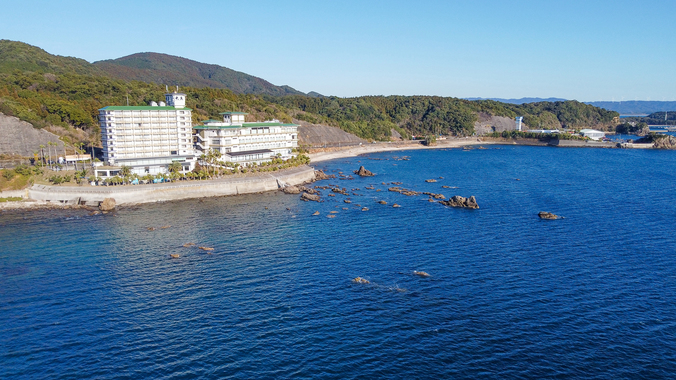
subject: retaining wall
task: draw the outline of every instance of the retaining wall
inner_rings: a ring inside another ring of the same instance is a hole
[[[239,178],[227,178],[212,180],[156,184],[149,185],[103,186],[86,186],[80,187],[35,185],[28,190],[31,199],[62,203],[95,205],[107,198],[114,198],[117,204],[143,203],[194,198],[232,195],[262,192],[276,190],[283,184],[295,185],[314,180],[314,169],[308,165],[279,172]]]

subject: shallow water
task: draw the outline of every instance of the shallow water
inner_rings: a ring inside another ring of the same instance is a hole
[[[78,211],[0,213],[0,378],[286,378],[309,377],[338,378],[670,378],[676,371],[676,239],[674,235],[676,153],[659,151],[549,148],[507,146],[482,150],[425,150],[377,154],[317,164],[331,174],[348,173],[364,164],[376,177],[321,181],[314,185],[334,184],[348,189],[359,188],[349,205],[323,191],[324,203],[300,202],[298,196],[273,193],[156,204],[122,209],[114,215],[89,216]],[[428,202],[426,196],[407,197],[387,190],[393,180],[412,190],[477,197],[480,210],[455,209]],[[551,211],[566,218],[554,221],[539,220],[538,211]],[[212,255],[195,247],[182,247],[187,242],[214,248]],[[360,275],[372,284],[355,284],[350,280]],[[413,270],[427,271],[432,277],[413,276]],[[334,219],[326,218],[330,211],[338,211]],[[364,189],[369,183],[382,191]]]

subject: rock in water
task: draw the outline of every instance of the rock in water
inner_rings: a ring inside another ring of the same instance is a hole
[[[300,193],[300,189],[298,187],[294,186],[287,186],[281,189],[285,194],[298,194]]]
[[[316,194],[309,194],[305,192],[301,195],[300,199],[304,201],[317,201],[317,203],[320,199],[320,196]]]
[[[319,213],[321,212],[317,211],[312,214],[313,216],[317,216],[321,214]]]
[[[439,203],[443,204],[447,206],[462,208],[475,209],[479,209],[479,205],[478,205],[474,196],[467,198],[460,196],[456,195],[447,201],[440,201]]]
[[[321,170],[316,170],[315,173],[315,180],[323,180],[331,178]]]
[[[538,216],[542,219],[554,220],[559,219],[559,216],[556,215],[552,213],[542,211],[538,213]]]
[[[430,277],[430,276],[427,272],[421,271],[413,271],[413,274],[416,275],[423,277]]]
[[[115,209],[116,205],[115,199],[113,198],[106,198],[100,203],[99,208],[102,211],[111,211]]]
[[[360,168],[359,169],[354,171],[354,173],[358,175],[363,177],[368,176],[374,176],[374,174],[368,170],[365,169],[364,166],[360,166]]]
[[[365,284],[370,284],[370,281],[369,281],[365,279],[360,277],[357,277],[352,280],[352,281],[356,283]]]

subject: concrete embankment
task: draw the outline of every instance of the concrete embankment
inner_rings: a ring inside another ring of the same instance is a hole
[[[35,185],[28,190],[28,194],[31,199],[66,204],[84,204],[96,206],[106,198],[114,198],[117,204],[129,204],[176,200],[194,198],[232,195],[262,192],[276,190],[283,184],[296,185],[311,181],[315,178],[313,167],[303,166],[282,171],[238,178],[228,178],[200,181],[194,181],[132,186],[86,186],[80,187]]]

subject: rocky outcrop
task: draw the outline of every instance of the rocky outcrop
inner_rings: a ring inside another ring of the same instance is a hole
[[[676,149],[676,136],[667,135],[663,137],[659,137],[654,139],[654,148],[659,149],[668,149],[672,150]]]
[[[547,212],[542,211],[538,213],[538,216],[542,219],[555,220],[560,218],[559,216],[549,212]]]
[[[113,198],[106,198],[100,203],[99,208],[102,211],[111,211],[115,209],[116,205],[115,199]]]
[[[354,171],[354,173],[362,177],[373,176],[375,175],[363,166],[362,165],[359,169]]]
[[[479,209],[479,205],[478,205],[474,196],[471,196],[468,198],[456,195],[446,201],[440,201],[439,203],[443,204],[447,206],[462,208],[475,209]]]
[[[327,180],[325,179],[335,178],[335,175],[330,175],[332,176],[327,175],[327,174],[320,170],[315,170],[315,180]]]
[[[280,189],[286,194],[298,194],[302,191],[296,186],[287,186]]]
[[[320,196],[316,194],[309,194],[305,192],[304,191],[300,198],[301,200],[306,201],[314,201],[319,202],[320,198]]]

